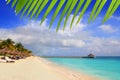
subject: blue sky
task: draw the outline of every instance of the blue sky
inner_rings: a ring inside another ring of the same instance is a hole
[[[30,21],[29,17],[24,16],[21,20],[20,17],[21,14],[16,15],[14,9],[11,8],[11,4],[7,6],[5,0],[0,0],[0,39],[2,39],[11,38],[17,42],[22,42],[27,48],[32,50],[35,54],[40,55],[86,55],[92,52],[96,54],[97,55],[105,55],[109,56],[113,55],[116,56],[120,55],[120,13],[120,5],[114,14],[108,21],[103,24],[101,23],[104,15],[110,3],[110,0],[107,1],[107,3],[102,10],[102,11],[94,22],[88,24],[87,21],[90,15],[90,13],[94,3],[95,3],[95,0],[93,0],[91,5],[90,6],[87,10],[85,14],[77,26],[75,25],[73,25],[73,29],[68,29],[70,22],[71,19],[75,10],[75,8],[73,11],[70,16],[66,26],[67,27],[65,31],[60,30],[57,34],[55,31],[55,27],[56,27],[61,13],[64,7],[64,5],[62,8],[54,22],[51,30],[48,30],[48,26],[51,20],[53,13],[57,6],[57,3],[45,20],[42,25],[39,25],[42,17],[50,3],[50,1],[41,13],[37,21],[31,20]],[[77,20],[78,15],[77,15],[75,20]],[[63,22],[60,24],[63,25]],[[79,12],[80,13],[81,9]],[[36,41],[37,39],[37,43]]]

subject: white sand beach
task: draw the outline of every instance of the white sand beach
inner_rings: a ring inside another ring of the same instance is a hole
[[[30,57],[28,58],[16,61],[14,62],[16,63],[0,63],[0,80],[99,80],[96,78],[91,76],[76,72],[73,71],[57,65],[55,65],[46,60],[42,58],[34,57]]]

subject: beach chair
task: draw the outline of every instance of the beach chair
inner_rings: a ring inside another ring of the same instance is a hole
[[[10,63],[14,63],[16,61],[14,61],[8,57],[5,57],[6,62]]]
[[[0,63],[6,63],[8,61],[1,59],[0,58]]]

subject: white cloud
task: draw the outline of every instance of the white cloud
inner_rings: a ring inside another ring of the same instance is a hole
[[[120,21],[120,17],[118,16],[113,16],[110,18]]]
[[[77,27],[75,26],[74,25],[72,30],[69,30],[67,29],[63,32],[61,29],[57,34],[54,29],[48,30],[47,20],[45,20],[41,26],[40,26],[39,22],[32,21],[28,23],[28,24],[24,26],[20,26],[14,29],[0,29],[0,38],[3,39],[10,38],[16,41],[17,42],[21,42],[28,48],[32,50],[33,50],[34,53],[39,54],[46,54],[53,55],[51,54],[64,55],[78,55],[80,54],[85,55],[91,52],[93,52],[97,54],[98,55],[120,55],[120,40],[118,39],[112,39],[93,37],[91,33],[92,32],[88,32],[84,31],[84,29],[86,26],[87,25],[80,22]],[[82,54],[83,53],[85,54]]]
[[[65,30],[63,31],[62,29],[58,31],[62,34],[66,34],[70,35],[76,33],[76,32],[80,32],[84,30],[86,28],[87,24],[84,23],[83,25],[82,20],[81,18],[80,22],[76,25],[76,21],[77,22],[79,16],[76,16],[72,25],[72,29],[70,29],[70,25],[73,17],[73,15],[71,14],[68,19]],[[61,27],[63,27],[62,25]]]
[[[103,31],[108,33],[112,33],[117,31],[118,30],[114,28],[110,25],[102,25],[98,27]]]
[[[16,28],[11,30],[9,29],[0,29],[0,34],[1,32],[0,38],[4,39],[9,38],[11,38],[17,42],[19,42],[19,41],[24,43],[26,45],[32,44],[38,47],[40,44],[41,46],[39,47],[43,46],[47,46],[47,47],[51,46],[56,47],[80,47],[84,45],[84,44],[85,43],[80,40],[75,40],[71,38],[70,35],[67,35],[70,34],[71,34],[72,37],[73,36],[71,31],[67,31],[67,34],[66,34],[62,34],[65,33],[61,30],[59,30],[61,31],[57,33],[57,32],[54,31],[56,30],[48,30],[46,23],[47,23],[47,20],[45,20],[43,24],[40,27],[39,22],[32,21],[26,25],[24,26],[20,26]],[[82,34],[84,35],[85,34],[86,36],[87,32],[83,32],[81,35],[78,35],[82,37]],[[63,33],[61,33],[62,31]]]
[[[107,55],[120,55],[119,51],[120,53],[120,42],[119,44],[120,40],[120,39],[113,39],[107,38],[109,39],[105,38],[107,39],[103,38],[94,38],[90,41],[92,42],[87,44],[88,51],[95,52],[95,53],[99,53],[99,55],[104,55],[102,54]]]
[[[63,42],[61,43],[65,46],[67,46],[70,47],[68,46],[74,47],[75,46],[80,48],[81,47],[85,46],[85,45],[84,41],[80,40],[70,39],[65,39],[61,41]]]

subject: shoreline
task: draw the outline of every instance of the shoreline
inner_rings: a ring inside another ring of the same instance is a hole
[[[70,69],[56,64],[52,62],[38,56],[32,56],[25,59],[23,59],[16,61],[14,62],[16,63],[0,63],[0,69],[1,67],[0,72],[1,70],[0,75],[0,80],[102,80],[100,79],[99,79],[96,77],[84,74],[80,72],[75,71]]]
[[[38,57],[37,55],[38,59],[40,59],[43,63],[45,63],[43,62],[48,63],[44,65],[48,65],[48,67],[55,68],[53,70],[58,73],[58,74],[63,75],[67,78],[69,78],[69,80],[102,80],[102,78],[95,77],[95,76],[84,73],[80,71],[78,71],[74,69],[69,68],[62,65],[57,64],[42,57]],[[63,72],[62,73],[62,71],[63,71]],[[69,75],[68,76],[68,74],[69,74]]]

